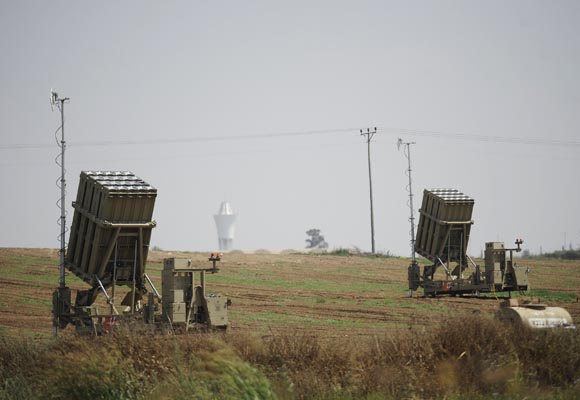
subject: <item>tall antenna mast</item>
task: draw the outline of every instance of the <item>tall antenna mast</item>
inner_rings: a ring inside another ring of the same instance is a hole
[[[410,146],[417,143],[415,142],[404,142],[400,137],[398,140],[398,149],[401,145],[405,146],[404,152],[406,157],[408,161],[408,168],[406,172],[408,177],[408,181],[407,190],[409,194],[409,199],[408,203],[410,212],[410,217],[409,219],[411,226],[410,234],[411,238],[411,254],[412,262],[415,263],[416,262],[415,249],[415,230],[413,201],[412,182],[412,175]]]
[[[60,264],[59,287],[64,289],[66,285],[65,278],[65,246],[66,224],[65,195],[66,197],[65,162],[65,150],[66,148],[64,122],[64,104],[70,100],[68,97],[60,98],[58,94],[51,90],[51,95],[50,99],[51,103],[51,107],[57,106],[61,114],[61,125],[59,129],[61,132],[61,139],[59,145],[61,149],[60,160],[60,164],[57,159],[57,163],[61,168],[61,177],[58,185],[61,191],[61,196],[59,202],[61,214],[59,219],[60,231],[59,242],[60,240]]]
[[[377,131],[376,126],[372,131],[368,127],[365,133],[361,128],[360,132],[361,136],[366,136],[367,145],[368,151],[368,164],[369,180],[370,202],[370,207],[371,229],[371,234],[372,254],[375,254],[375,248],[374,225],[373,197],[372,188],[371,161],[370,145],[372,138]]]
[[[410,234],[411,238],[411,265],[409,268],[409,297],[412,297],[413,290],[415,289],[415,284],[411,282],[419,279],[414,275],[418,274],[418,267],[416,259],[415,246],[416,239],[415,236],[415,223],[413,202],[412,179],[411,156],[411,145],[416,144],[416,142],[405,142],[399,137],[397,144],[399,151],[401,146],[405,146],[404,152],[408,162],[408,168],[406,172],[408,180],[407,190],[409,194],[409,200],[408,202],[410,213],[409,221],[411,226]]]

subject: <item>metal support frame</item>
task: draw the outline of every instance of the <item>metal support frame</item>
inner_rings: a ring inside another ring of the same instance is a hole
[[[445,270],[448,277],[450,277],[451,273],[446,264],[446,263],[443,262],[439,256],[436,257],[436,258],[439,263],[444,269]],[[435,274],[435,271],[434,272]]]
[[[113,270],[112,293],[111,300],[111,308],[113,311],[114,307],[115,297],[115,293],[117,277],[117,266],[118,246],[118,242],[116,242],[115,247],[114,261]]]
[[[138,251],[137,246],[138,240],[136,240],[135,245],[135,255],[133,268],[132,285],[131,307],[131,312],[133,315],[135,311],[136,293],[136,279],[137,257]]]
[[[161,296],[150,278],[147,274],[144,274],[144,276],[147,282],[148,282],[152,289],[156,297],[160,300],[162,299]]]
[[[191,296],[186,317],[186,329],[185,327],[186,333],[189,329],[190,322],[192,311],[193,313],[193,307],[195,300],[196,295],[195,290],[195,272],[192,271],[190,275],[191,279]],[[203,288],[203,284],[202,282],[202,286]]]
[[[105,297],[107,302],[110,306],[111,307],[110,312],[111,315],[118,315],[119,313],[115,306],[114,305],[114,298],[108,294],[108,293],[105,287],[100,279],[95,275],[95,280],[97,281],[98,285]]]

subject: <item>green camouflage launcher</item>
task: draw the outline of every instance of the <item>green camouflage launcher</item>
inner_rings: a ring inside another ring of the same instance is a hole
[[[517,248],[505,248],[502,242],[486,242],[485,263],[485,271],[481,271],[480,267],[468,256],[467,251],[471,230],[474,199],[455,189],[425,189],[415,241],[415,251],[433,264],[424,266],[422,275],[418,263],[410,264],[408,277],[410,293],[422,286],[425,295],[435,296],[445,294],[476,294],[496,291],[500,292],[523,291],[528,290],[527,270],[517,266],[513,260],[513,253],[521,250],[520,245],[524,242],[520,239],[516,240]],[[444,271],[444,279],[436,278],[435,274],[440,266]],[[472,265],[473,272],[467,270]]]
[[[111,286],[114,278],[117,285],[127,285],[138,291],[144,289],[144,275],[152,229],[157,225],[152,219],[157,190],[146,182],[130,172],[120,171],[81,171],[76,201],[72,203],[75,209],[66,258],[67,268],[81,279],[92,286],[85,298],[77,298],[77,305],[91,305],[98,291],[100,281],[105,288]]]
[[[55,333],[69,324],[75,325],[78,332],[98,334],[106,332],[129,316],[133,319],[140,318],[146,323],[155,326],[169,325],[173,331],[182,327],[187,330],[192,326],[203,325],[208,327],[227,328],[227,309],[231,302],[225,297],[210,294],[206,296],[205,272],[214,273],[219,271],[215,264],[220,260],[220,254],[213,254],[209,259],[211,267],[192,265],[190,259],[185,268],[183,262],[173,259],[167,262],[162,277],[163,298],[146,273],[146,267],[152,230],[157,224],[152,219],[157,190],[142,179],[127,171],[82,171],[76,199],[73,203],[74,213],[66,257],[66,268],[89,285],[89,289],[77,291],[74,303],[71,298],[71,290],[63,284],[53,292],[53,312]],[[128,287],[129,291],[120,303],[124,308],[120,313],[116,306],[115,289],[118,285]],[[103,294],[107,302],[108,313],[101,313],[95,301],[99,293]],[[146,293],[146,304],[140,304]],[[198,282],[195,278],[196,273],[201,277]]]

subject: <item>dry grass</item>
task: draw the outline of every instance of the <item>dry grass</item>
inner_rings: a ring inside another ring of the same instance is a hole
[[[299,333],[273,336],[264,340],[251,340],[246,336],[228,336],[227,340],[245,360],[263,368],[281,398],[371,398],[375,399],[424,398],[554,398],[577,398],[580,386],[580,333],[574,330],[533,332],[502,325],[496,321],[478,316],[467,317],[451,318],[430,329],[415,327],[403,332],[393,332],[380,337],[327,339],[319,336],[309,336]]]
[[[406,260],[358,257],[293,254],[233,254],[225,256],[220,274],[207,277],[211,289],[231,297],[234,303],[230,316],[233,329],[226,335],[191,335],[174,338],[118,332],[114,335],[91,339],[75,337],[72,327],[62,331],[58,340],[51,339],[50,295],[57,282],[57,253],[53,250],[31,249],[0,249],[1,286],[0,313],[0,399],[71,398],[133,399],[226,398],[334,399],[455,398],[580,398],[580,331],[529,332],[502,326],[491,318],[498,305],[496,298],[485,300],[465,297],[432,299],[406,298]],[[554,260],[526,261],[532,269],[531,281],[534,289],[551,305],[567,307],[577,323],[580,318],[580,304],[574,300],[580,286],[579,263]],[[159,287],[162,257],[179,255],[152,251],[148,271]],[[204,253],[181,253],[201,264],[207,263]],[[68,282],[72,287],[85,288],[84,284],[69,275]]]
[[[166,399],[201,399],[216,398],[233,399],[274,398],[269,383],[262,373],[240,358],[233,350],[217,337],[198,335],[183,337],[138,336],[123,332],[104,337],[62,337],[53,341],[36,342],[31,339],[4,338],[0,340],[0,399]]]
[[[62,337],[55,341],[40,342],[29,339],[3,338],[0,342],[0,399],[75,398],[116,399],[242,398],[321,399],[476,398],[577,398],[580,387],[580,332],[573,330],[535,332],[513,328],[481,316],[451,318],[432,328],[416,327],[372,337],[328,337],[297,332],[263,337],[247,334],[196,334],[177,337],[137,335],[124,332],[101,338]]]

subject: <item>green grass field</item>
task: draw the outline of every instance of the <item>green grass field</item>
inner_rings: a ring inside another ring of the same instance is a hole
[[[493,317],[498,308],[502,293],[481,298],[466,297],[409,298],[406,284],[408,260],[395,258],[299,254],[225,254],[218,273],[207,277],[208,290],[230,297],[230,330],[224,335],[194,335],[171,338],[141,336],[126,332],[89,340],[75,336],[72,326],[64,330],[58,340],[51,337],[51,292],[58,284],[58,252],[51,249],[0,249],[0,399],[77,398],[81,396],[108,399],[244,398],[249,399],[360,399],[436,398],[457,399],[578,398],[580,379],[580,338],[577,331],[531,334],[500,325]],[[521,297],[567,308],[578,322],[580,315],[578,297],[580,263],[556,260],[520,260],[531,269],[530,279],[532,291]],[[163,257],[189,257],[195,265],[208,266],[207,253],[151,252],[146,271],[160,291]],[[67,271],[67,284],[74,289],[87,289],[86,284]],[[101,295],[98,303],[106,308]],[[119,290],[119,299],[127,291]]]
[[[324,331],[328,336],[381,334],[386,329],[401,329],[413,325],[428,326],[445,317],[477,312],[492,317],[496,310],[503,294],[487,295],[487,299],[475,299],[467,297],[409,298],[406,279],[409,260],[397,258],[309,254],[252,254],[235,253],[224,255],[218,274],[207,274],[208,290],[228,296],[233,302],[230,312],[231,327],[235,331],[255,331],[267,334],[286,331],[290,329]],[[0,298],[0,324],[9,334],[45,336],[51,335],[51,292],[58,284],[58,252],[51,249],[0,249],[0,259],[2,294]],[[575,319],[580,319],[580,308],[577,302],[580,286],[580,262],[553,260],[519,260],[531,269],[530,280],[532,289],[523,298],[566,307]],[[207,253],[150,252],[147,272],[160,292],[162,263],[163,257],[186,256],[199,266],[208,266]],[[74,289],[87,289],[86,284],[67,271],[67,284]],[[118,298],[122,297],[129,288],[119,288]],[[101,295],[98,304],[106,308]]]

